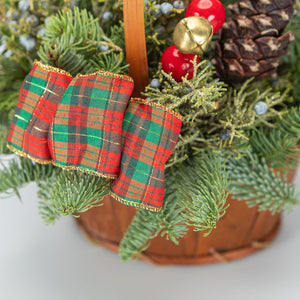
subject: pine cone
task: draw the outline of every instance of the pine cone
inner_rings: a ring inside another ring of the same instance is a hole
[[[215,45],[215,55],[212,61],[216,68],[221,79],[229,83],[241,83],[254,76],[258,79],[274,76],[276,76],[276,72],[281,56],[287,53],[290,41],[293,40],[293,32],[282,33],[295,11],[293,6],[296,0],[244,0],[229,6],[232,14],[223,25],[218,40]]]

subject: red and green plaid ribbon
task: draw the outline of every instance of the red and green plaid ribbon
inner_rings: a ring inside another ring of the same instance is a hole
[[[133,81],[130,77],[101,71],[86,75],[79,75],[74,78],[68,73],[59,69],[44,65],[36,61],[32,69],[25,79],[21,90],[16,110],[7,139],[8,147],[18,154],[32,159],[40,163],[52,163],[67,170],[75,169],[97,175],[115,179],[111,186],[111,195],[122,203],[155,211],[160,211],[164,196],[164,165],[170,156],[176,145],[182,124],[182,116],[164,107],[142,99],[132,99],[127,107],[134,86]]]
[[[70,74],[62,70],[50,66],[44,65],[37,61],[35,61],[32,69],[25,79],[21,89],[14,117],[7,138],[7,144],[10,149],[20,155],[31,159],[37,162],[46,164],[51,162],[51,158],[47,140],[49,128],[56,111],[59,102],[65,91],[72,79]]]
[[[141,99],[132,99],[126,111],[123,121],[122,144],[121,171],[118,177],[111,185],[111,196],[125,204],[143,208],[154,211],[159,211],[162,205],[164,196],[164,165],[174,149],[178,139],[182,123],[182,116],[166,108]]]
[[[70,84],[59,104],[57,110],[49,135],[49,145],[54,164],[61,167],[66,170],[75,169],[101,176],[111,178],[116,177],[120,170],[121,146],[122,121],[128,102],[133,90],[134,84],[131,77],[100,71],[95,73],[86,75],[78,75]]]

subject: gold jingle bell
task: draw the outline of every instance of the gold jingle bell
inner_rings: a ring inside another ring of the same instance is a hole
[[[180,52],[187,53],[195,53],[201,55],[207,50],[212,38],[213,34],[213,28],[209,21],[201,17],[195,16],[190,16],[192,17],[187,17],[181,20],[176,26],[174,30],[173,36],[173,40],[176,47]]]

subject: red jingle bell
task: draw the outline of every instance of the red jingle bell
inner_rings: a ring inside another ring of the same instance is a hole
[[[166,49],[163,54],[161,58],[162,69],[168,74],[172,73],[172,77],[178,82],[182,82],[182,77],[184,77],[187,73],[188,75],[187,79],[191,79],[193,76],[193,70],[194,72],[193,64],[192,60],[193,62],[195,55],[197,58],[197,63],[200,63],[200,59],[199,59],[198,55],[192,54],[187,54],[179,52],[175,45],[172,45]]]
[[[202,17],[208,20],[211,24],[213,28],[213,32],[216,33],[222,26],[225,20],[225,9],[222,3],[218,0],[194,0],[188,5],[185,16],[188,17],[193,16],[197,16]]]

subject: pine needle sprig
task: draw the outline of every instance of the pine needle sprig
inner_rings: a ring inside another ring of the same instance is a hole
[[[185,223],[186,223],[181,213],[182,209],[178,204],[181,198],[178,195],[177,187],[175,181],[176,169],[170,168],[166,172],[166,192],[162,209],[158,212],[153,212],[143,209],[139,209],[131,224],[129,226],[120,244],[119,255],[124,262],[134,258],[137,259],[141,253],[147,249],[151,245],[151,240],[160,235],[165,237],[178,245],[178,239],[185,235],[188,229]]]
[[[162,89],[152,88],[150,85],[146,87],[144,95],[150,98],[150,100],[157,103],[179,112],[185,117],[184,123],[192,122],[201,114],[206,114],[216,109],[216,102],[223,94],[226,90],[222,82],[213,78],[214,74],[214,68],[205,60],[197,64],[196,56],[193,61],[194,69],[193,79],[187,80],[184,76],[182,82],[176,82],[171,75],[166,73],[162,69],[159,73],[159,78],[162,84]]]
[[[52,224],[61,217],[60,216],[56,211],[55,211],[51,205],[49,205],[51,198],[53,188],[57,180],[57,176],[52,176],[47,178],[47,180],[40,180],[36,183],[39,189],[37,193],[39,199],[39,203],[38,207],[39,209],[39,213],[43,220],[45,224]]]
[[[46,165],[36,163],[29,159],[23,157],[19,157],[10,161],[6,167],[1,162],[2,168],[0,172],[0,193],[3,193],[3,195],[9,197],[15,193],[21,199],[18,189],[22,187],[26,184],[32,182],[36,182],[40,180],[46,180],[54,174],[57,174],[61,170],[58,168],[53,166],[52,164]]]
[[[14,90],[10,90],[2,91],[0,93],[0,112],[3,111],[9,112],[15,108],[17,104],[18,99],[20,90],[18,89]],[[21,88],[21,83],[19,87]]]
[[[90,50],[91,45],[87,44],[85,45],[81,45],[81,41],[89,41],[96,40],[100,41],[104,33],[98,23],[98,19],[93,17],[86,9],[81,10],[77,7],[74,7],[73,11],[70,9],[60,10],[57,15],[52,17],[47,24],[45,37],[43,39],[44,42],[50,42],[63,34],[68,34],[74,39],[72,43],[76,47],[80,47],[80,49]]]
[[[289,135],[290,137],[294,137],[298,139],[299,139],[300,135],[300,107],[298,106],[294,106],[296,107],[291,107],[289,111],[277,122],[277,128],[282,131]]]
[[[288,90],[285,90],[283,93],[275,92],[270,88],[262,90],[256,88],[256,83],[252,82],[254,79],[249,79],[238,89],[230,87],[220,103],[216,114],[203,122],[199,124],[200,131],[202,127],[207,128],[209,136],[206,141],[209,147],[222,149],[225,148],[231,148],[234,152],[243,150],[241,146],[244,142],[249,142],[249,140],[247,132],[254,129],[259,126],[271,127],[271,128],[275,127],[274,123],[278,118],[282,118],[287,112],[286,105]],[[255,105],[260,102],[264,102],[267,107],[267,111],[261,115],[257,114],[255,110]],[[230,132],[230,136],[227,140],[216,139],[223,130]]]
[[[263,211],[267,210],[274,214],[285,209],[289,212],[291,211],[293,206],[299,204],[295,191],[295,185],[287,183],[286,175],[280,173],[273,168],[269,166],[264,158],[260,158],[255,154],[250,153],[246,156],[244,156],[237,160],[233,159],[229,160],[227,167],[229,174],[233,196],[239,200],[245,200],[249,207],[253,207],[257,205],[259,211]]]
[[[286,111],[277,109],[277,105],[284,105],[288,93],[288,89],[283,93],[276,92],[274,93],[271,88],[264,90],[255,89],[255,82],[252,86],[253,77],[244,83],[239,89],[230,88],[224,96],[225,98],[220,104],[218,118],[221,125],[235,131],[242,129],[254,127],[263,124],[270,127],[275,126],[268,120],[273,120],[279,116],[282,116]],[[254,107],[257,102],[264,102],[268,108],[266,113],[262,115],[256,114]]]
[[[71,215],[78,218],[78,214],[97,206],[101,206],[103,198],[109,193],[109,187],[110,181],[93,175],[85,174],[74,171],[62,171],[57,177],[55,181],[47,187],[43,183],[39,186],[43,189],[45,189],[42,194],[40,191],[41,198],[44,199],[40,203],[40,213],[47,224],[53,223],[56,220],[61,216]]]
[[[80,73],[85,74],[95,72],[101,68],[107,71],[121,73],[127,68],[124,57],[123,49],[118,46],[108,37],[104,33],[97,18],[93,17],[92,14],[84,10],[79,10],[76,6],[73,10],[67,9],[59,11],[58,15],[52,17],[46,26],[45,35],[42,41],[42,45],[39,50],[38,54],[43,63],[51,65],[65,70],[69,72],[74,76]],[[98,50],[101,46],[105,48],[105,51]]]
[[[199,231],[208,230],[204,235],[207,236],[216,226],[217,221],[224,215],[228,206],[226,202],[229,193],[228,192],[229,183],[227,179],[228,175],[220,154],[208,154],[202,153],[189,161],[190,167],[189,165],[190,170],[187,173],[187,169],[181,169],[180,172],[178,183],[180,187],[179,193],[184,200],[179,204],[183,209],[182,213],[188,225],[193,227],[195,231]]]
[[[0,154],[6,154],[10,153],[10,151],[7,146],[7,137],[10,126],[10,114],[6,111],[5,110],[3,111],[0,110]]]
[[[259,156],[265,158],[266,162],[276,168],[282,168],[286,167],[291,168],[296,168],[298,164],[300,157],[299,149],[297,147],[297,139],[284,132],[279,129],[275,128],[267,128],[261,127],[251,133],[249,141],[253,151]]]
[[[217,109],[218,103],[221,99],[226,89],[223,83],[214,78],[214,69],[207,60],[197,63],[196,57],[193,62],[194,66],[194,74],[192,79],[188,80],[184,77],[182,82],[176,82],[171,75],[166,73],[162,69],[157,73],[162,86],[162,88],[154,88],[150,85],[146,87],[144,95],[148,97],[152,101],[179,112],[184,118],[182,127],[177,146],[167,164],[168,167],[183,161],[189,157],[191,149],[194,145],[194,143],[201,144],[201,148],[208,146],[204,143],[209,136],[205,135],[209,128],[201,128],[202,123],[211,125],[209,121],[217,114]]]
[[[120,245],[119,253],[123,261],[127,261],[133,258],[138,258],[139,254],[147,249],[150,245],[152,239],[158,236],[162,236],[178,245],[180,238],[184,236],[189,227],[196,231],[205,231],[206,236],[216,227],[216,223],[224,214],[227,207],[226,200],[228,195],[227,188],[228,187],[227,174],[220,156],[211,154],[207,155],[203,154],[196,157],[191,164],[184,162],[166,170],[166,187],[164,201],[162,208],[159,212],[151,212],[140,208],[129,226]]]
[[[194,75],[192,79],[188,80],[184,77],[182,82],[176,82],[171,75],[160,70],[157,75],[161,83],[161,88],[154,88],[149,85],[146,89],[145,95],[152,101],[158,103],[181,113],[184,117],[182,128],[177,145],[167,164],[168,167],[183,161],[190,156],[207,149],[214,149],[218,150],[230,147],[234,152],[238,152],[241,144],[248,143],[247,131],[255,128],[259,126],[274,127],[274,121],[282,117],[287,113],[286,104],[289,92],[287,88],[283,93],[276,92],[271,88],[259,89],[253,79],[248,80],[238,88],[230,88],[226,91],[225,85],[214,78],[214,68],[210,66],[208,61],[202,61],[198,65],[194,59]],[[264,102],[267,107],[267,111],[262,115],[257,114],[255,110],[255,105],[259,102]],[[223,131],[229,132],[229,138],[223,139],[221,136]]]
[[[289,51],[287,55],[283,55],[281,59],[284,64],[288,64],[290,68],[294,69],[295,70],[299,67],[300,49],[300,18],[299,13],[297,13],[290,19],[290,20],[286,28],[285,27],[285,32],[289,31],[290,29],[294,34],[294,40],[290,43],[289,47]],[[299,12],[300,8],[300,1],[295,1],[297,2],[295,6],[295,7],[298,11]]]

